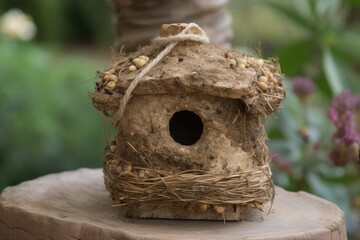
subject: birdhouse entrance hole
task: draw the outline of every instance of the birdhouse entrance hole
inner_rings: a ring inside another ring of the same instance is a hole
[[[203,132],[203,123],[201,119],[198,115],[191,111],[186,110],[182,110],[174,114],[170,120],[169,125],[169,129],[171,137],[178,143],[184,145],[189,146],[195,144],[200,138]]]

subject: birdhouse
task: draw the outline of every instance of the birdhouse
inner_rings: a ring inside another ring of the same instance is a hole
[[[119,53],[110,68],[99,72],[95,91],[91,96],[94,105],[114,126],[115,138],[108,143],[105,150],[104,171],[105,185],[115,206],[119,207],[125,216],[141,218],[159,218],[229,220],[239,220],[248,209],[264,210],[264,204],[272,200],[274,196],[264,124],[266,116],[277,110],[285,96],[285,90],[277,58],[264,59],[244,53],[238,50],[227,49],[208,43],[205,33],[195,24],[164,24],[161,29],[161,35],[148,46],[143,47],[132,53]]]

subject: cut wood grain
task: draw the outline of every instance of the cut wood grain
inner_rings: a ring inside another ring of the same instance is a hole
[[[254,240],[267,239],[291,239],[342,240],[346,239],[346,232],[344,214],[337,206],[329,202],[304,192],[292,193],[277,187],[275,201],[269,214],[263,213],[263,221],[253,221],[250,215],[248,221],[238,222],[204,221],[199,221],[140,219],[129,219],[121,217],[117,208],[112,207],[103,183],[102,171],[98,169],[80,169],[80,170],[49,175],[11,187],[5,188],[0,197],[0,240],[23,240],[56,239],[67,240],[82,239],[99,239],[103,240],[126,239],[205,239],[250,239]]]

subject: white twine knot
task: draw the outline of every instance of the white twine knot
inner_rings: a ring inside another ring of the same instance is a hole
[[[110,118],[114,124],[121,119],[124,113],[126,106],[132,95],[133,91],[143,77],[155,66],[180,42],[187,41],[192,41],[204,43],[209,43],[209,39],[204,31],[195,23],[189,23],[179,34],[165,37],[158,37],[153,40],[156,43],[163,45],[167,45],[165,49],[144,68],[136,77],[129,86],[125,92],[124,96],[121,100],[119,108]],[[193,27],[197,27],[200,31],[200,35],[192,34],[186,32]]]

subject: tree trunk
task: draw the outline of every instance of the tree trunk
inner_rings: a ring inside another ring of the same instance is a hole
[[[126,51],[134,51],[140,46],[148,44],[151,39],[159,34],[159,30],[162,24],[167,23],[180,23],[195,22],[207,32],[211,42],[225,46],[230,46],[230,42],[233,34],[231,27],[232,22],[230,13],[226,9],[227,0],[137,0],[108,0],[113,10],[115,28],[117,36],[116,47],[118,50],[122,45]]]

